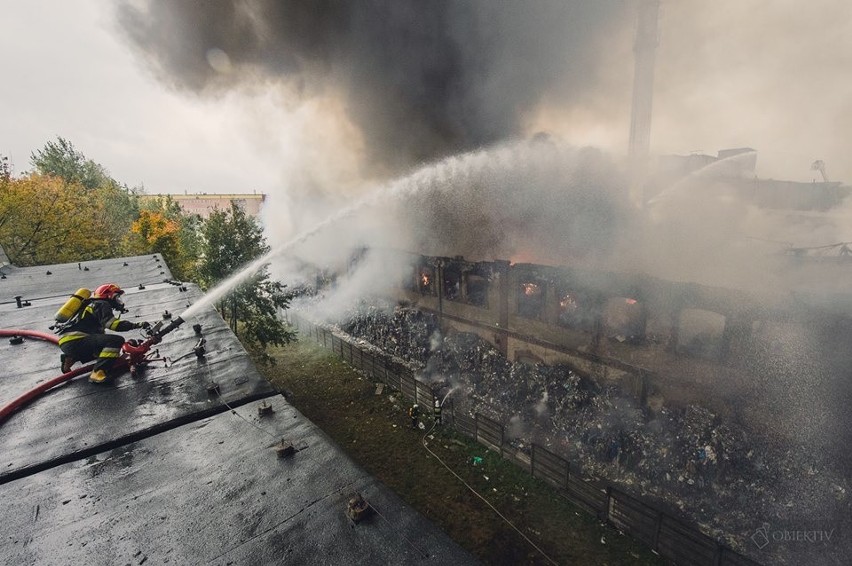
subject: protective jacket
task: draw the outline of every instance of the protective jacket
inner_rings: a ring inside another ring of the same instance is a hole
[[[129,321],[122,320],[114,316],[112,308],[108,300],[95,299],[90,302],[70,324],[60,331],[59,345],[82,338],[91,334],[104,334],[106,329],[122,332],[134,329],[137,325]]]

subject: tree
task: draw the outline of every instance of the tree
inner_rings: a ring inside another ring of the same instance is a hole
[[[108,257],[115,251],[111,241],[103,239],[109,230],[106,216],[103,212],[103,202],[93,193],[87,193],[78,185],[68,183],[58,178],[34,174],[19,178],[10,178],[0,181],[0,243],[13,264],[23,266],[97,259]]]
[[[262,362],[274,362],[265,352],[267,345],[283,345],[295,340],[295,335],[285,327],[278,315],[280,310],[289,308],[289,297],[284,293],[285,286],[279,282],[270,280],[267,266],[263,266],[244,282],[238,285],[217,306],[222,316],[229,322],[232,329]],[[228,211],[213,211],[202,227],[202,258],[197,271],[203,288],[209,289],[224,281],[230,276],[238,272],[240,268],[267,253],[269,249],[259,225],[238,206],[233,203]]]
[[[88,190],[92,190],[110,185],[118,186],[117,182],[110,177],[103,166],[87,158],[69,141],[61,137],[57,137],[57,141],[49,141],[42,150],[35,151],[31,155],[31,162],[37,172],[47,176],[59,177],[70,183],[78,184]]]
[[[81,200],[97,202],[98,206],[90,211],[96,223],[102,227],[101,240],[107,240],[115,251],[139,214],[139,207],[136,191],[122,185],[110,176],[103,166],[88,158],[69,141],[58,136],[56,141],[47,142],[44,148],[31,154],[31,163],[37,172],[44,176],[62,179],[68,184],[76,186],[81,194]]]
[[[200,216],[185,214],[176,201],[168,196],[164,198],[148,198],[141,201],[138,218],[132,223],[129,233],[125,236],[122,247],[123,252],[129,255],[139,255],[153,253],[161,253],[176,277],[181,280],[195,280],[198,259],[201,254]]]

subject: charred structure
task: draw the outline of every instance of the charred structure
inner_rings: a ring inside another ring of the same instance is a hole
[[[609,479],[676,511],[737,547],[737,536],[754,528],[756,517],[803,521],[825,516],[848,529],[849,459],[844,447],[850,430],[840,404],[829,398],[849,398],[842,369],[848,358],[840,346],[852,333],[849,314],[823,309],[816,293],[789,302],[729,289],[660,280],[652,277],[501,261],[475,262],[461,258],[415,256],[395,295],[352,307],[340,323],[343,330],[416,368],[439,396],[449,393],[456,410],[485,415],[504,423],[519,450],[535,442],[582,464],[588,473]],[[812,339],[802,348],[805,335]]]

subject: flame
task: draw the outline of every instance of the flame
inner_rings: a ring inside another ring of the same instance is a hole
[[[577,310],[578,306],[576,299],[570,294],[566,294],[560,301],[560,306],[563,310],[570,311]]]
[[[420,275],[420,280],[421,286],[425,287],[429,285],[430,281],[429,273],[423,272]]]
[[[630,305],[634,305],[638,302],[637,301],[636,299],[629,298],[625,298],[625,300],[626,304]]]
[[[532,296],[540,294],[540,288],[538,284],[532,283],[522,283],[523,291],[526,296]]]

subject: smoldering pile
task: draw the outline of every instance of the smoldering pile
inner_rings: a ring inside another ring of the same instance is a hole
[[[733,423],[725,422],[712,412],[697,405],[675,408],[664,407],[656,412],[641,407],[613,385],[605,385],[567,365],[544,366],[510,362],[491,345],[474,334],[458,333],[441,336],[436,316],[403,306],[364,304],[350,310],[341,329],[401,359],[418,370],[420,379],[430,382],[439,398],[455,387],[451,398],[455,411],[483,415],[504,423],[510,444],[527,452],[533,442],[582,466],[584,473],[606,478],[683,513],[719,537],[754,528],[754,517],[784,516],[804,492],[813,506],[829,506],[849,514],[848,484],[804,450],[775,444]]]

